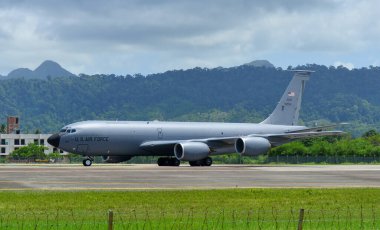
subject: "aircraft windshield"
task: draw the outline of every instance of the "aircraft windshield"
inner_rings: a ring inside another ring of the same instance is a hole
[[[67,129],[66,132],[69,133],[75,133],[76,131],[76,129]]]

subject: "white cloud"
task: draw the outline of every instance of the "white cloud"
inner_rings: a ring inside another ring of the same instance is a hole
[[[182,0],[144,1],[123,0],[99,1],[72,0],[64,1],[53,0],[21,1],[9,1],[5,0],[0,3],[0,39],[1,43],[0,54],[5,61],[0,63],[0,73],[5,74],[17,67],[25,67],[34,68],[45,59],[55,60],[74,73],[110,73],[125,74],[158,72],[172,69],[191,68],[195,66],[208,67],[241,65],[255,59],[268,59],[275,64],[283,67],[313,62],[318,64],[335,65],[336,60],[350,60],[353,66],[367,66],[378,61],[380,30],[380,22],[377,11],[380,7],[380,2],[373,0],[362,1],[344,0],[329,1],[325,0],[305,1],[300,0],[280,1],[275,0],[261,1],[229,0],[187,1]]]
[[[333,65],[336,67],[342,66],[350,70],[354,69],[355,67],[353,63],[347,62],[335,61]]]

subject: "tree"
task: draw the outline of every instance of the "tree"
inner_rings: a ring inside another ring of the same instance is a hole
[[[27,158],[36,159],[44,159],[47,157],[44,151],[47,150],[47,147],[39,145],[33,144],[35,143],[31,143],[26,146],[21,147],[13,152],[8,156],[14,159],[23,159]]]
[[[295,141],[295,142],[288,143],[275,148],[271,149],[270,154],[271,156],[282,155],[303,155],[307,154],[308,150],[308,148],[304,146],[304,144],[303,143],[299,141]]]
[[[368,131],[363,134],[362,137],[366,138],[374,136],[379,134],[376,130],[372,129]]]
[[[5,124],[1,124],[0,129],[0,133],[6,133],[6,125]]]
[[[58,152],[53,152],[51,154],[50,152],[47,156],[50,158],[57,159],[62,159],[63,157],[63,155]]]

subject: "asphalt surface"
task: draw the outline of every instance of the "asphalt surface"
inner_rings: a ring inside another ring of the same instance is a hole
[[[110,190],[163,189],[194,189],[239,188],[270,187],[278,188],[301,187],[380,187],[380,165],[343,165],[333,166],[329,165],[323,166],[267,166],[229,165],[205,167],[192,167],[188,166],[172,167],[161,167],[154,165],[94,165],[90,167],[79,165],[5,165],[0,165],[0,190]]]

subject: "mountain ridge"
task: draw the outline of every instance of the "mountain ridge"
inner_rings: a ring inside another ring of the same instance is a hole
[[[209,69],[205,68],[196,68],[185,70],[177,70],[148,75],[131,75],[117,76],[113,74],[105,75],[86,75],[82,74],[78,77],[29,80],[25,78],[3,81],[0,85],[0,98],[2,105],[0,112],[0,123],[4,123],[7,115],[19,115],[21,120],[21,129],[25,132],[38,129],[44,132],[54,132],[63,126],[77,121],[88,120],[145,120],[180,121],[256,122],[260,122],[271,113],[289,82],[293,74],[280,68],[266,68],[242,65],[238,67]],[[380,92],[377,88],[380,84],[380,67],[366,68],[350,70],[343,67],[324,66],[312,64],[294,67],[300,69],[307,69],[316,71],[307,83],[300,114],[300,124],[305,124],[309,126],[333,123],[347,122],[352,124],[348,128],[356,130],[355,135],[360,135],[370,129],[380,130]]]
[[[0,75],[0,80],[9,79],[25,78],[28,79],[47,79],[48,76],[53,78],[58,77],[67,77],[78,76],[61,67],[61,65],[54,61],[50,60],[46,60],[40,64],[35,70],[31,70],[28,68],[18,68],[13,70],[9,72],[7,76]],[[262,67],[269,68],[275,68],[275,66],[267,60],[254,60],[239,66],[243,66]],[[221,67],[217,67],[217,69],[226,69]],[[175,70],[168,70],[171,71],[177,71]],[[238,65],[234,68],[239,67]]]
[[[14,70],[13,70],[6,76],[2,76],[1,80],[2,79],[15,79],[19,78],[34,79],[47,79],[48,77],[52,78],[61,77],[70,77],[75,76],[77,75],[73,74],[59,65],[58,63],[50,60],[46,60],[40,64],[35,70],[31,70],[27,68],[18,68]]]
[[[247,66],[260,67],[271,68],[275,68],[275,67],[272,63],[267,60],[256,60],[252,61],[243,65]]]

